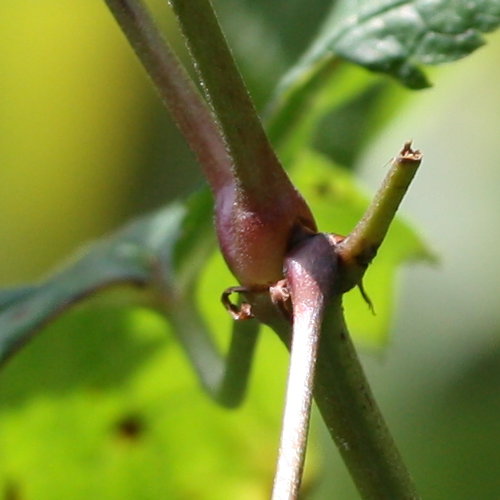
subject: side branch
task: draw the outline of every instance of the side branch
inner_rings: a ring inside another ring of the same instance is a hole
[[[422,154],[417,150],[411,149],[411,142],[407,142],[392,163],[390,170],[364,215],[349,235],[338,247],[338,252],[342,259],[348,266],[353,264],[359,266],[363,272],[375,256],[386,234],[400,204],[422,160]]]

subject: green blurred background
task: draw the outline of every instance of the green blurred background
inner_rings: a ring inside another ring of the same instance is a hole
[[[425,499],[500,499],[500,368],[499,317],[500,172],[497,149],[500,109],[500,36],[469,58],[431,73],[435,88],[413,94],[389,82],[351,106],[317,134],[318,148],[357,169],[364,184],[374,188],[384,175],[386,162],[410,136],[425,153],[425,162],[402,209],[440,257],[440,266],[417,265],[405,268],[399,275],[390,345],[382,352],[364,353],[363,360],[383,410]],[[266,332],[259,346],[248,398],[241,410],[229,411],[216,407],[202,392],[162,318],[144,308],[124,305],[122,295],[109,293],[80,306],[50,327],[0,373],[0,498],[7,499],[267,499],[272,484],[286,369],[286,353],[274,336]],[[101,0],[2,0],[0,16],[0,286],[39,279],[81,245],[112,230],[128,218],[187,194],[202,181],[189,151],[167,117],[142,70]],[[325,1],[218,0],[215,4],[258,106],[263,108],[277,79],[303,50],[330,3]],[[354,499],[358,497],[319,419],[315,419],[305,483],[308,498]],[[224,344],[230,322],[218,308],[218,292],[234,282],[216,261],[202,284],[202,303]],[[151,3],[169,31],[175,33],[164,1]],[[361,154],[345,154],[345,143],[359,146]]]

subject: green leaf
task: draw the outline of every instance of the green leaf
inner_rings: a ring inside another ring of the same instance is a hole
[[[199,388],[181,350],[173,340],[170,326],[160,314],[142,307],[100,305],[95,303],[74,309],[57,320],[7,364],[0,375],[0,489],[2,498],[33,498],[47,500],[55,498],[125,500],[195,498],[203,499],[228,498],[248,499],[265,498],[274,467],[276,440],[280,422],[281,390],[285,375],[286,351],[279,345],[284,372],[269,384],[269,369],[275,367],[266,353],[267,365],[260,370],[258,382],[264,389],[264,395],[255,390],[253,399],[238,412],[227,411],[214,404]]]
[[[94,301],[67,313],[49,326],[5,366],[0,375],[0,491],[6,495],[46,499],[59,496],[77,499],[100,497],[121,499],[152,498],[259,498],[266,496],[274,465],[275,439],[280,419],[281,388],[285,377],[286,351],[274,335],[267,335],[275,350],[262,356],[267,362],[259,372],[259,380],[266,390],[238,413],[222,410],[205,396],[193,379],[193,362],[186,363],[185,354],[171,336],[180,336],[164,317],[149,308],[111,305]],[[0,292],[0,303],[6,307],[39,294],[41,298],[57,286],[62,275],[66,284],[73,278],[80,282],[82,273],[93,288],[107,264],[120,271],[114,275],[128,280],[130,268],[146,284],[157,279],[160,271],[162,284],[181,300],[185,311],[196,317],[196,306],[191,302],[194,283],[192,266],[201,269],[205,254],[213,253],[212,202],[206,190],[190,200],[186,206],[176,204],[150,216],[137,220],[112,237],[90,246],[80,260],[37,287]],[[211,312],[228,324],[231,320],[219,303],[219,291],[224,287],[219,273],[204,298]],[[113,249],[121,245],[138,245],[142,251],[126,252],[142,258],[122,261],[121,268],[115,260]],[[272,384],[267,380],[270,369],[276,370],[276,350],[280,355],[282,372],[274,375]],[[201,335],[198,346],[203,345],[206,332],[198,330],[191,334]],[[205,343],[202,356],[213,356]],[[165,312],[174,314],[169,303]],[[75,273],[75,266],[83,272]],[[220,322],[214,325],[220,331]]]
[[[175,275],[175,288],[185,291],[191,290],[198,278],[200,272],[209,257],[213,252],[216,246],[212,215],[214,202],[211,192],[205,188],[189,198],[185,204],[186,212],[181,225],[177,240],[173,248],[172,258]]]
[[[411,1],[391,0],[338,0],[320,33],[306,54],[288,74],[282,83],[282,91],[296,85],[302,85],[309,80],[336,55],[374,71],[386,73],[396,78],[407,87],[415,89],[424,88],[429,84],[419,65],[433,65],[453,61],[469,54],[485,43],[481,33],[493,31],[500,23],[500,2],[496,0],[415,0]]]
[[[223,405],[233,407],[240,403],[245,393],[248,372],[250,368],[259,326],[257,322],[239,323],[233,327],[233,337],[226,364],[213,340],[211,331],[207,328],[205,318],[200,314],[196,298],[196,289],[202,270],[208,258],[213,252],[215,240],[211,217],[213,201],[210,192],[206,189],[193,196],[184,205],[174,204],[156,213],[133,222],[113,236],[93,245],[74,263],[37,286],[0,292],[0,363],[4,361],[29,340],[38,329],[69,306],[83,298],[112,285],[137,284],[149,289],[149,305],[163,313],[171,324],[172,330],[203,386],[213,399]],[[227,315],[219,301],[220,294],[224,288],[217,287],[209,294],[213,302]]]
[[[374,316],[356,288],[345,296],[345,311],[347,323],[355,340],[368,347],[381,347],[387,342],[390,322],[392,317],[395,277],[398,266],[408,260],[431,259],[432,256],[419,236],[409,225],[396,217],[382,246],[365,276],[364,286],[374,305],[376,313]],[[363,214],[370,198],[361,191],[351,173],[332,164],[329,160],[315,152],[305,151],[298,159],[291,169],[292,178],[312,208],[321,231],[345,235],[349,233]]]
[[[286,166],[290,165],[303,148],[310,145],[315,131],[320,120],[330,111],[350,102],[369,88],[373,83],[372,79],[366,73],[353,66],[337,68],[327,65],[315,74],[312,78],[281,93],[279,88],[270,107],[267,122],[267,129],[273,143],[278,150],[280,157]]]
[[[39,284],[0,292],[0,363],[4,361],[29,339],[40,327],[78,301],[102,289],[115,285],[133,284],[141,286],[154,286],[160,283],[164,293],[181,292],[192,286],[198,269],[213,247],[213,232],[209,231],[211,204],[210,195],[204,192],[195,197],[185,206],[175,203],[151,215],[137,219],[112,236],[97,242],[83,251],[67,266]]]
[[[0,290],[0,311],[4,310],[12,304],[26,297],[32,293],[36,288],[36,286],[19,286],[21,287],[10,289]]]

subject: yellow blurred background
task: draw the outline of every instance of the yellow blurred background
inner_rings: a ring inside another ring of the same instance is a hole
[[[128,216],[160,204],[169,198],[183,193],[199,179],[186,148],[161,108],[143,71],[103,2],[83,0],[68,2],[52,0],[46,2],[6,0],[0,6],[0,150],[1,158],[0,181],[0,226],[2,230],[0,254],[0,282],[4,285],[36,278],[83,242],[104,234]]]

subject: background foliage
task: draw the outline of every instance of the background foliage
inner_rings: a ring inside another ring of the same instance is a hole
[[[374,389],[425,499],[497,498],[500,491],[496,469],[498,462],[499,362],[498,321],[498,187],[500,180],[494,143],[498,134],[500,38],[496,35],[475,56],[430,74],[436,88],[414,94],[381,77],[367,75],[361,70],[348,70],[345,86],[369,79],[367,90],[325,120],[313,140],[318,153],[301,158],[308,168],[294,167],[305,187],[313,173],[338,187],[325,164],[336,162],[356,170],[367,186],[377,184],[390,157],[409,136],[425,151],[424,165],[402,209],[440,257],[440,267],[417,266],[406,269],[398,283],[390,344],[386,350],[368,352],[364,358]],[[260,342],[248,400],[240,410],[228,411],[215,406],[201,391],[164,319],[139,304],[142,296],[117,290],[100,295],[55,322],[0,373],[0,494],[6,499],[90,498],[266,498],[272,484],[287,357],[276,337],[267,331]],[[0,286],[36,280],[81,244],[107,233],[133,214],[142,213],[192,189],[202,179],[192,157],[162,109],[128,46],[101,1],[45,2],[4,0],[0,6],[0,228]],[[216,5],[256,101],[263,109],[277,80],[305,47],[330,2],[280,2],[219,0]],[[306,479],[311,498],[357,498],[333,447],[317,420]],[[216,256],[204,276],[198,297],[223,346],[230,323],[218,301],[219,290],[235,283]],[[328,199],[315,201],[322,228],[343,232],[334,212],[328,213]],[[377,310],[385,308],[379,280],[388,276],[381,270],[369,279]],[[385,331],[381,315],[362,319],[374,331]],[[319,192],[305,189],[308,200]],[[160,1],[154,9],[167,10]]]

